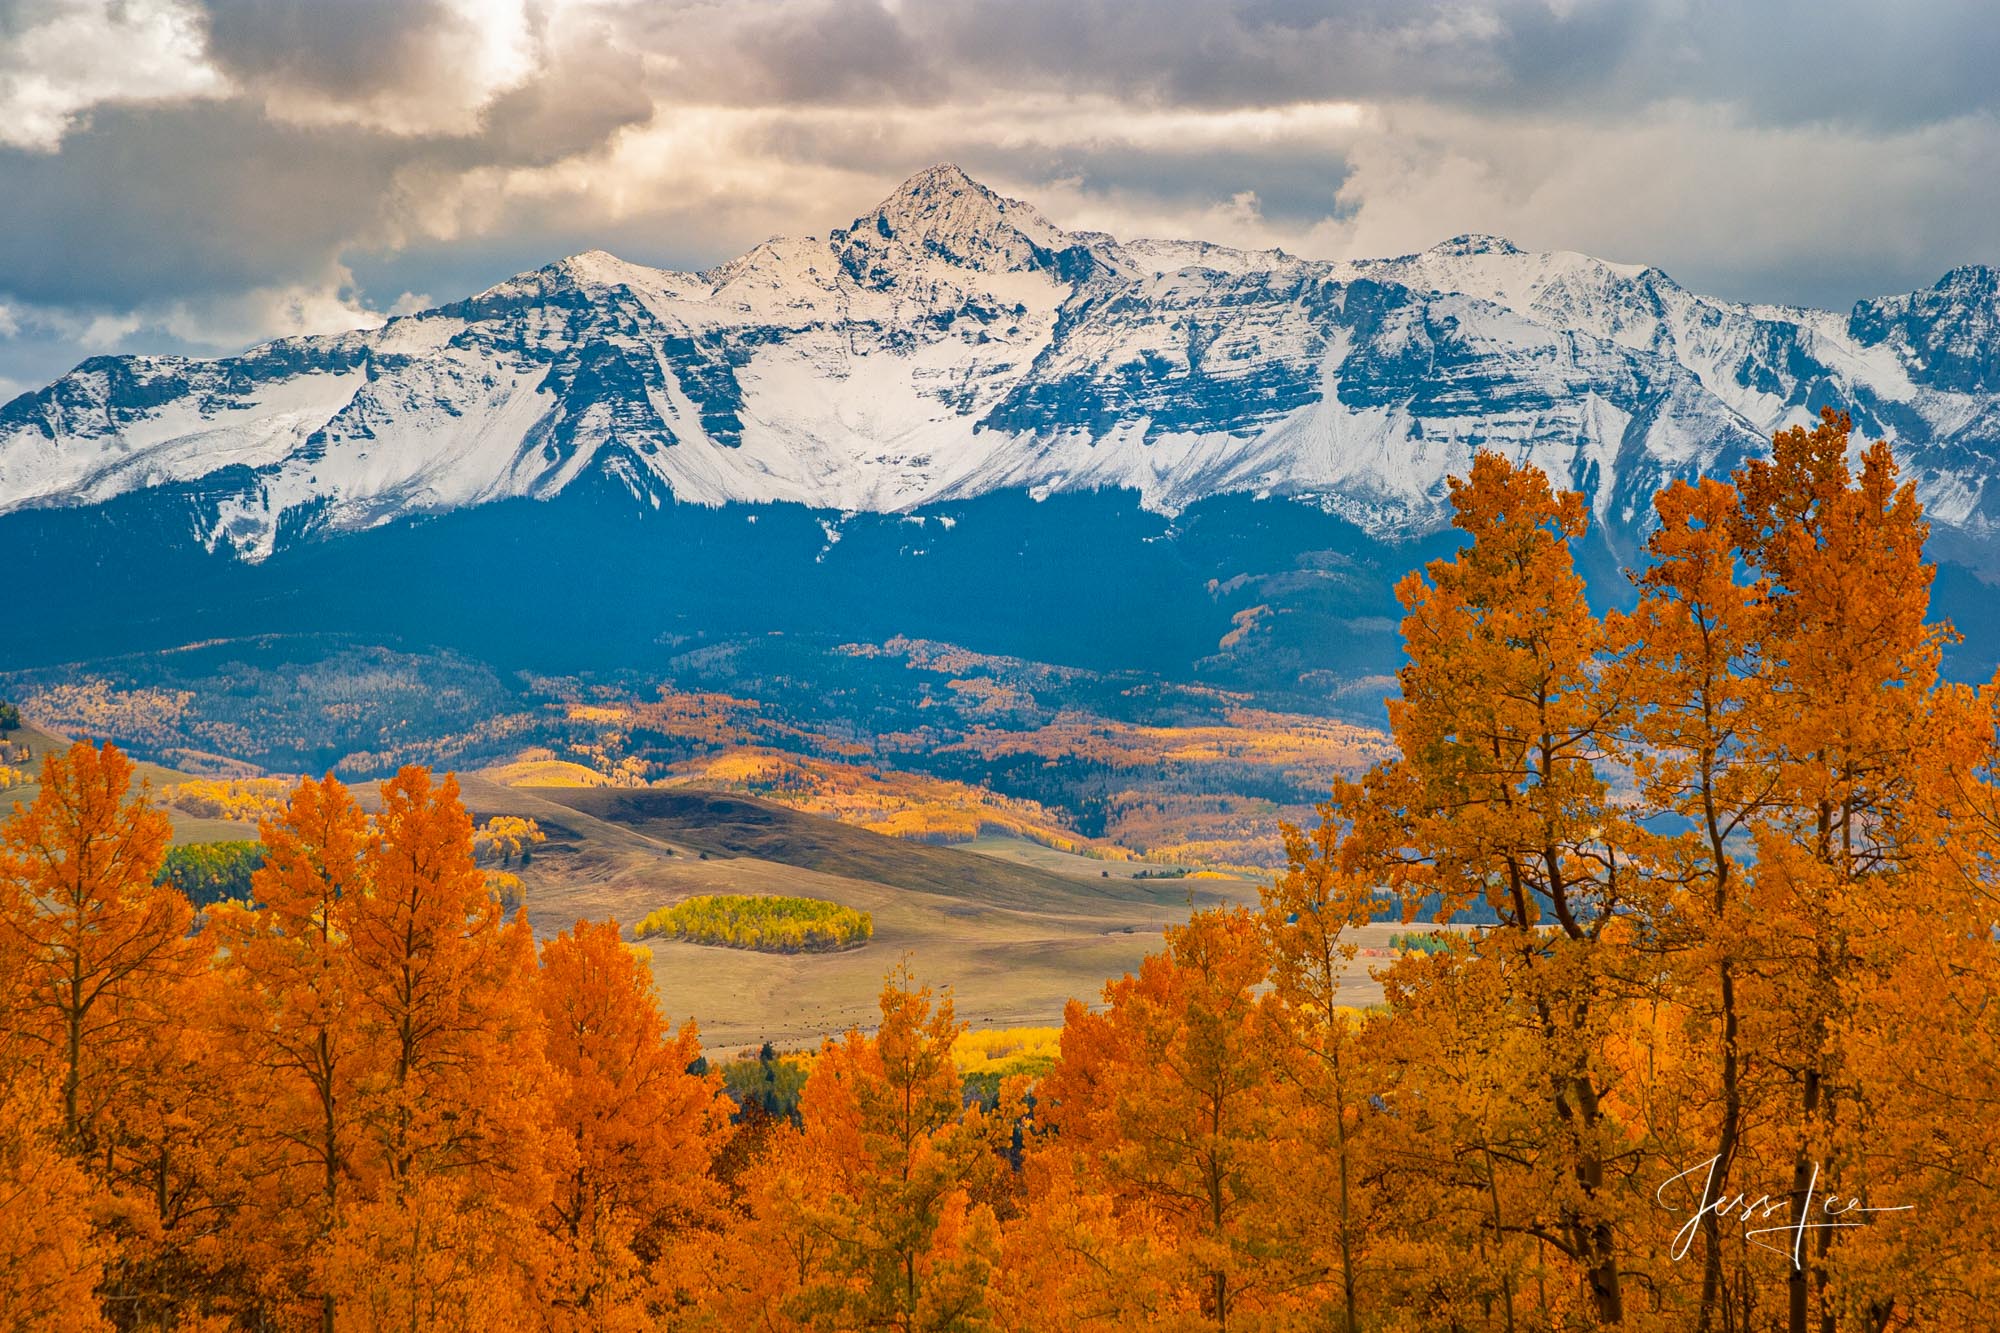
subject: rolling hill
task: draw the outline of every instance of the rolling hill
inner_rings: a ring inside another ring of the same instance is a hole
[[[652,969],[669,1016],[699,1020],[707,1044],[718,1051],[767,1040],[794,1045],[872,1018],[884,974],[907,954],[917,960],[924,979],[953,988],[960,1013],[982,1028],[1055,1023],[1070,997],[1094,1001],[1105,979],[1135,967],[1167,924],[1184,918],[1191,903],[1255,900],[1255,884],[1241,880],[1162,880],[1131,878],[1138,867],[1066,859],[1064,871],[888,837],[736,795],[685,791],[507,787],[470,775],[464,781],[466,803],[480,818],[504,813],[536,818],[549,837],[523,872],[530,920],[542,936],[581,919],[635,921],[654,908],[700,894],[782,894],[821,898],[872,913],[876,934],[865,947],[825,954],[766,954],[673,941],[650,941]],[[1355,977],[1357,1000],[1377,994],[1367,977]]]

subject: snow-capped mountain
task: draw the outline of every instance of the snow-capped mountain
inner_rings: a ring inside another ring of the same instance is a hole
[[[1526,253],[1495,237],[1461,236],[1415,256],[1345,263],[1066,230],[943,165],[915,175],[876,209],[823,238],[774,239],[705,274],[651,270],[593,250],[512,279],[467,300],[344,335],[279,340],[231,358],[102,357],[0,408],[0,511],[96,504],[140,489],[196,482],[190,536],[254,562],[299,541],[512,497],[550,498],[585,476],[614,479],[643,505],[795,502],[815,509],[887,514],[1004,491],[1129,490],[1163,514],[1218,495],[1299,497],[1381,536],[1422,534],[1443,523],[1444,479],[1483,446],[1535,461],[1559,481],[1585,489],[1612,528],[1643,524],[1646,499],[1666,478],[1722,469],[1826,404],[1852,410],[1862,431],[1892,438],[1938,524],[1979,546],[2000,513],[2000,281],[1989,268],[1956,269],[1928,292],[1859,303],[1849,315],[1718,301],[1685,290],[1662,272],[1569,253]]]

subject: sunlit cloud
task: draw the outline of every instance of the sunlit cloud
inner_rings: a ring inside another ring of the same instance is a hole
[[[412,67],[422,69],[425,75],[358,89],[324,87],[315,83],[267,76],[257,90],[268,113],[281,122],[314,127],[355,127],[404,136],[464,136],[478,133],[482,116],[498,97],[525,85],[545,62],[540,26],[526,0],[446,0],[438,6],[434,21],[413,33],[404,56]],[[287,72],[282,64],[273,73],[280,76]],[[560,11],[542,16],[551,21]]]
[[[55,152],[64,136],[97,106],[109,103],[136,103],[218,95],[227,90],[227,81],[207,60],[200,13],[194,5],[178,0],[94,0],[90,3],[24,4],[15,16],[16,28],[0,44],[0,144],[40,152]]]

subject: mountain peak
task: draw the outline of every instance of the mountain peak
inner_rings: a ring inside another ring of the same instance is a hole
[[[870,214],[856,221],[857,231],[862,222],[886,223],[891,231],[915,233],[922,236],[988,231],[1008,225],[1011,213],[1033,216],[1038,223],[1042,221],[1029,205],[1003,198],[953,164],[945,163],[926,168],[907,179]]]
[[[1496,235],[1481,233],[1466,233],[1447,239],[1430,248],[1427,253],[1444,256],[1505,255],[1516,255],[1524,253],[1508,239]]]
[[[911,175],[878,207],[885,211],[903,201],[913,201],[969,193],[982,196],[997,206],[1003,202],[997,194],[973,178],[957,165],[949,162],[932,165]]]
[[[2000,388],[2000,271],[1974,263],[1953,268],[1928,289],[1902,295],[1858,302],[1849,318],[1849,333],[1865,346],[1888,341],[1900,349],[1909,364],[1922,369],[1927,381],[1940,387],[1967,393],[1990,393]]]
[[[723,268],[693,275],[586,250],[422,317],[337,336],[293,338],[221,360],[113,358],[90,362],[50,387],[0,406],[0,510],[87,503],[169,486],[175,526],[196,496],[203,543],[261,558],[294,541],[509,497],[546,498],[585,478],[616,478],[641,502],[798,504],[813,509],[893,512],[1000,491],[1128,491],[1165,513],[1222,494],[1301,495],[1373,533],[1423,535],[1441,521],[1442,478],[1480,446],[1508,449],[1592,493],[1607,522],[1642,522],[1651,486],[1736,457],[1821,400],[1852,404],[1864,431],[1894,434],[1939,523],[1978,536],[2000,527],[2000,274],[1966,266],[1922,292],[1861,304],[1845,330],[1830,316],[1711,300],[1675,290],[1655,272],[1567,251],[1525,253],[1493,234],[1463,233],[1418,254],[1334,263],[1171,240],[1120,241],[1056,228],[1032,208],[943,163],[914,174],[847,228],[764,243]]]
[[[1991,296],[2000,292],[2000,270],[1984,264],[1968,264],[1955,267],[1943,275],[1932,287],[1933,292],[1955,294],[1965,296]]]
[[[961,267],[983,270],[1049,268],[1053,252],[1071,245],[1071,238],[1047,221],[1031,205],[999,195],[952,164],[944,162],[914,174],[871,211],[834,238],[852,272],[884,272],[933,258]]]
[[[616,283],[623,280],[633,266],[605,250],[593,248],[565,258],[552,267],[559,269],[578,281],[602,283]]]

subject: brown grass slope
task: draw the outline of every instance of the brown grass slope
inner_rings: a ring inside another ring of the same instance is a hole
[[[26,745],[30,753],[27,761],[12,764],[27,773],[27,783],[0,790],[0,819],[9,815],[17,802],[24,806],[32,803],[40,792],[38,777],[43,756],[48,752],[66,750],[73,738],[25,721],[22,727],[3,738],[10,745]],[[198,817],[170,807],[166,810],[174,829],[172,841],[175,845],[206,842],[254,840],[259,836],[254,824]],[[194,775],[147,761],[135,761],[135,780],[149,785],[154,791],[190,780]]]
[[[1078,882],[1080,877],[947,847],[895,838],[742,795],[685,789],[546,788],[525,790],[599,821],[623,827],[661,842],[717,857],[746,857],[920,892],[996,905],[1044,909],[1057,903],[1158,902],[1160,892],[1122,876]]]
[[[1186,918],[1191,888],[1203,904],[1255,892],[1247,883],[1136,881],[1096,871],[1072,874],[889,837],[734,794],[685,790],[510,787],[469,775],[462,780],[466,802],[478,818],[511,813],[535,818],[549,837],[523,872],[530,921],[543,939],[583,918],[631,923],[653,909],[700,893],[787,894],[826,899],[873,914],[875,937],[859,948],[828,954],[767,954],[674,941],[649,941],[654,976],[669,1015],[696,1019],[710,1048],[726,1051],[765,1040],[796,1045],[855,1023],[872,1027],[884,974],[907,954],[924,980],[953,988],[961,1014],[982,1027],[1057,1023],[1067,998],[1096,999],[1106,978],[1125,972],[1159,944],[1162,926]]]

